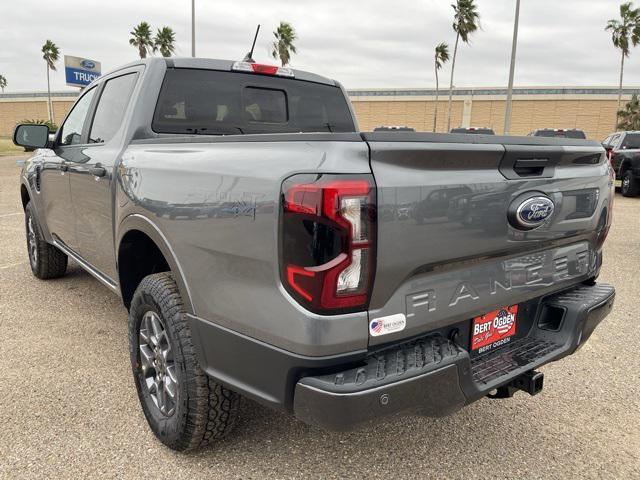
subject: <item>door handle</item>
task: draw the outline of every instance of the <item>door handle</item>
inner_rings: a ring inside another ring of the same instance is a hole
[[[59,169],[63,172],[69,171],[68,170],[68,166],[64,163],[63,163],[59,165]]]
[[[94,176],[98,177],[102,177],[106,175],[106,169],[100,166],[97,166],[89,168],[89,173]]]

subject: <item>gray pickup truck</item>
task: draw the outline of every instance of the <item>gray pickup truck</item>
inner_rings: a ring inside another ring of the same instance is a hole
[[[82,93],[53,140],[44,125],[18,125],[14,143],[39,149],[24,165],[20,184],[31,268],[36,278],[50,279],[64,275],[69,257],[119,296],[128,310],[131,365],[142,408],[152,430],[169,447],[180,450],[201,446],[224,436],[234,427],[241,395],[323,428],[342,430],[401,411],[437,417],[484,397],[505,398],[520,390],[536,395],[544,382],[536,368],[576,352],[613,307],[614,287],[596,283],[602,261],[602,247],[610,227],[614,189],[611,169],[600,144],[584,140],[397,132],[360,133],[344,89],[335,81],[305,72],[253,63],[202,59],[154,58],[128,65],[99,78]]]

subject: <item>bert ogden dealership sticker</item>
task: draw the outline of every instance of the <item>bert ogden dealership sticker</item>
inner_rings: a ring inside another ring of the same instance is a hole
[[[402,313],[373,319],[369,324],[370,335],[376,337],[401,331],[405,329],[406,325],[406,316]]]

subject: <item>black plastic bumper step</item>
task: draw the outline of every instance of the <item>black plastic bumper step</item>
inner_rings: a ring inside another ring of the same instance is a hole
[[[512,342],[496,351],[478,357],[472,360],[472,371],[474,382],[481,384],[487,384],[496,379],[505,376],[522,367],[532,364],[537,360],[561,348],[561,345],[546,341],[533,338],[522,338]]]
[[[364,360],[364,365],[356,367],[337,373],[308,378],[304,381],[309,385],[336,393],[351,393],[385,385],[421,375],[459,361],[462,354],[466,355],[466,351],[439,335],[432,335],[389,349],[374,353]]]

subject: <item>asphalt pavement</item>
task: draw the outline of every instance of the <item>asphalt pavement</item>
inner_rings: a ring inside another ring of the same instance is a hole
[[[546,383],[542,393],[532,398],[522,392],[509,400],[483,400],[445,418],[397,417],[352,433],[327,433],[248,401],[243,402],[240,425],[231,437],[207,449],[183,455],[167,449],[154,438],[139,407],[128,360],[127,313],[118,298],[72,262],[65,278],[44,282],[33,277],[28,264],[16,157],[0,157],[0,478],[138,478],[171,479],[218,478],[222,479],[329,478],[453,478],[457,479],[518,478],[640,478],[640,321],[637,309],[640,293],[640,200],[616,196],[613,228],[605,248],[605,260],[600,280],[615,284],[618,293],[614,310],[579,353],[562,361],[542,368]]]

